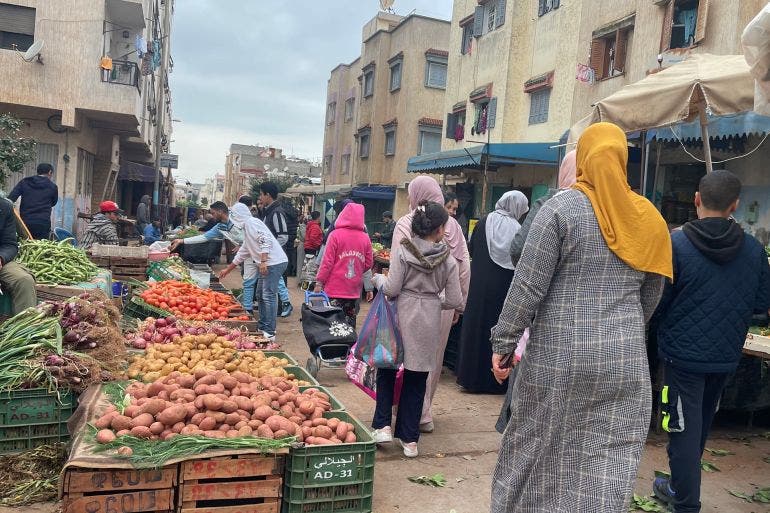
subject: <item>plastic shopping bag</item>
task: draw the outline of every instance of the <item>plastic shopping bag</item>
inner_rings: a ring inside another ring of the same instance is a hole
[[[356,358],[371,367],[378,368],[399,369],[403,361],[403,344],[398,324],[395,304],[387,300],[384,294],[380,291],[376,296],[374,300],[358,336],[353,354]]]
[[[348,355],[345,369],[347,375],[350,380],[370,397],[376,400],[376,376],[377,368],[369,366],[365,363],[355,358],[352,353],[355,351],[355,345]],[[401,391],[403,384],[403,366],[397,372],[394,396],[394,405],[398,405]]]

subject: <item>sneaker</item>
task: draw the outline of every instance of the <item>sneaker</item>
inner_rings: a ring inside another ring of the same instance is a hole
[[[675,500],[675,492],[671,488],[669,479],[665,477],[656,477],[653,484],[653,495],[668,506],[673,507]]]
[[[419,431],[422,433],[432,433],[434,430],[434,422],[430,421],[426,423],[421,423],[419,426]]]
[[[275,342],[276,336],[265,331],[262,332],[263,337],[271,342]]]
[[[401,445],[403,449],[404,456],[408,458],[413,458],[418,456],[417,442],[413,442],[407,443],[401,441]]]
[[[293,311],[293,307],[290,303],[286,303],[283,307],[282,311],[280,313],[280,317],[285,318],[285,317],[289,317]]]
[[[389,443],[393,441],[392,431],[390,426],[386,426],[379,429],[375,429],[374,432],[375,438],[375,442],[379,444],[384,443]]]

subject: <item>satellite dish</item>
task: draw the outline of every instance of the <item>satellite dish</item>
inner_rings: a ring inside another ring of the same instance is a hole
[[[25,53],[18,52],[23,60],[27,62],[31,62],[37,58],[38,63],[43,64],[41,52],[45,44],[43,40],[38,40],[31,45]]]
[[[380,6],[383,11],[391,11],[391,9],[394,3],[394,0],[380,0]]]

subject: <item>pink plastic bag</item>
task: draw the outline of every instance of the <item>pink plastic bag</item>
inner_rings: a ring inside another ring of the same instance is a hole
[[[376,376],[377,368],[369,366],[365,363],[357,359],[353,356],[355,349],[355,344],[348,355],[345,368],[348,378],[371,398],[376,400]],[[401,366],[397,372],[394,397],[394,405],[398,405],[403,384],[403,366]]]
[[[520,362],[523,355],[525,351],[529,338],[529,328],[526,328],[516,348],[514,353],[516,362]]]

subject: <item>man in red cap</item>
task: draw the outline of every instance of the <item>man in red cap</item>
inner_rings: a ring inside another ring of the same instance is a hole
[[[88,250],[93,244],[116,245],[120,244],[115,223],[123,212],[115,202],[111,201],[103,201],[100,205],[100,213],[94,215],[89,225],[81,243],[81,247]]]

